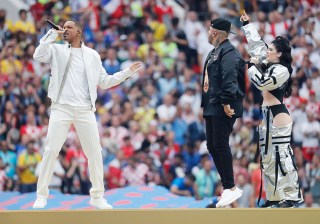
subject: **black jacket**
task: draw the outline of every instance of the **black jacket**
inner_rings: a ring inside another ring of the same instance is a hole
[[[203,74],[202,87],[202,100],[201,107],[203,107],[203,116],[225,116],[222,104],[230,104],[231,108],[235,110],[235,114],[234,117],[241,117],[243,112],[243,106],[242,102],[245,95],[245,62],[237,49],[231,44],[229,40],[225,40],[220,44],[218,48],[211,51],[206,60]],[[203,89],[205,69],[207,67],[209,82],[209,90],[205,93]]]

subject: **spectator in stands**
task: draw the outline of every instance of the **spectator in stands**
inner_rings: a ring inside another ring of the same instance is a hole
[[[300,206],[298,207],[301,208],[319,208],[320,206],[319,204],[314,202],[313,199],[313,197],[311,193],[310,192],[306,192],[304,195],[304,203]]]
[[[7,188],[7,180],[6,171],[5,173],[6,166],[3,162],[2,158],[0,156],[0,192],[5,191]]]
[[[316,120],[317,114],[316,114],[312,111],[306,113],[308,118],[307,122],[303,123],[301,127],[302,135],[303,133],[302,146],[302,150],[304,157],[306,161],[311,161],[313,155],[319,151],[320,126],[319,122]]]
[[[185,164],[184,165],[183,156],[180,154],[175,154],[173,160],[173,161],[170,165],[168,174],[168,178],[170,181],[170,182],[174,180],[174,179],[178,177],[179,178],[183,178],[186,174],[185,175],[186,171]]]
[[[236,177],[236,181],[237,185],[243,192],[243,193],[242,197],[237,200],[238,204],[238,207],[242,208],[246,208],[250,207],[250,201],[252,194],[253,189],[251,184],[249,184],[248,180],[248,176],[242,173],[239,173]]]
[[[117,151],[116,154],[115,158],[109,163],[107,168],[106,169],[105,174],[105,178],[107,182],[107,187],[108,189],[119,188],[121,187],[121,181],[122,171],[124,166],[126,162],[123,151]]]
[[[148,23],[149,27],[152,29],[154,37],[154,39],[156,42],[164,40],[167,33],[167,28],[165,24],[158,20],[157,19],[157,15],[151,13],[149,22]]]
[[[250,171],[251,169],[251,179],[250,181],[253,189],[250,201],[250,207],[261,207],[260,200],[262,204],[264,204],[266,200],[266,194],[264,189],[263,182],[261,172],[260,161],[260,157],[257,158],[257,163],[251,163],[249,166]],[[261,189],[261,194],[260,191],[260,187]]]
[[[144,163],[140,163],[138,158],[136,157],[138,156],[133,156],[129,158],[128,159],[128,164],[123,170],[121,174],[120,185],[121,187],[128,186],[136,186],[147,185],[147,177],[149,170],[148,166]]]
[[[26,147],[26,151],[23,152],[19,155],[17,164],[20,188],[19,192],[23,193],[34,192],[36,191],[37,179],[35,172],[37,165],[41,160],[41,156],[37,151],[36,153],[35,145],[35,141],[31,141],[27,143]]]
[[[110,134],[111,138],[115,139],[117,143],[121,146],[122,146],[124,142],[124,139],[127,135],[128,137],[128,129],[122,126],[121,127],[120,118],[117,116],[113,116],[111,122],[111,127],[109,127]]]
[[[188,173],[192,173],[194,166],[195,168],[200,161],[200,156],[198,152],[198,150],[195,143],[190,143],[186,145],[183,146],[185,146],[182,152],[183,158],[186,165],[186,172]]]
[[[133,144],[134,150],[138,150],[141,149],[141,146],[144,139],[143,133],[141,132],[141,128],[138,122],[133,120],[132,120],[128,122],[129,124],[129,133],[131,141],[132,146]]]
[[[22,31],[29,34],[34,34],[35,32],[35,27],[33,23],[29,21],[27,21],[27,10],[23,9],[22,8],[19,12],[19,20],[14,24],[14,28],[13,28],[15,32],[20,31]]]
[[[184,177],[178,177],[174,179],[170,187],[170,191],[175,194],[182,196],[186,196],[189,197],[193,196],[197,198],[199,198],[197,190],[197,186],[195,183],[195,177],[191,174],[189,174]]]
[[[303,137],[302,128],[301,130],[302,124],[303,124],[308,121],[306,110],[307,101],[305,98],[301,98],[300,96],[298,107],[292,112],[293,126],[293,141],[295,145],[303,146],[302,145]]]
[[[320,161],[319,157],[320,158],[319,154],[314,154],[311,161],[310,166],[307,166],[308,169],[306,171],[307,176],[309,180],[310,191],[312,195],[315,202],[319,204],[320,202]]]
[[[179,18],[177,17],[175,17],[171,19],[171,35],[172,39],[177,45],[179,51],[185,53],[187,53],[188,47],[188,43],[187,38],[185,32],[181,29],[179,27]]]
[[[14,48],[16,44],[16,41],[14,40],[10,42],[7,42],[2,52],[4,54],[4,58],[0,58],[1,59],[0,64],[0,74],[8,75],[9,76],[13,76],[17,74],[21,74],[22,70],[22,64],[20,60],[15,57],[14,52]]]
[[[107,57],[105,61],[104,60],[103,65],[105,69],[108,74],[112,75],[119,71],[120,71],[120,64],[118,60],[117,59],[116,50],[113,48],[109,48],[107,51]]]
[[[202,169],[201,169],[195,174],[196,182],[195,182],[197,186],[198,190],[199,197],[202,199],[205,198],[209,198],[214,196],[219,178],[218,173],[214,170],[213,169],[212,162],[208,157],[204,160]]]
[[[171,34],[166,34],[163,41],[162,40],[159,44],[160,52],[161,50],[162,61],[166,69],[172,70],[175,60],[177,57],[178,53],[178,49],[176,44],[172,39],[170,35]]]
[[[130,136],[125,136],[123,139],[123,144],[121,148],[119,149],[123,151],[124,155],[125,158],[127,159],[131,157],[133,155],[135,150],[134,147],[131,142]]]
[[[66,152],[65,159],[69,166],[68,166],[66,174],[66,186],[69,192],[67,193],[76,193],[83,194],[87,195],[89,192],[89,188],[90,182],[89,184],[88,169],[88,160],[84,152],[81,147],[81,145],[79,139],[76,139],[75,141]]]
[[[306,111],[308,111],[308,112],[313,114],[315,116],[315,120],[320,120],[320,102],[317,102],[316,97],[316,92],[314,90],[310,90],[309,97],[309,101],[307,106],[306,107]]]
[[[8,37],[10,35],[11,35],[10,31],[12,28],[12,22],[6,19],[6,14],[7,14],[6,10],[2,9],[0,9],[0,48],[2,49],[4,45],[4,43]]]
[[[166,95],[164,94],[163,100],[163,104],[157,107],[157,115],[158,115],[161,127],[163,130],[170,131],[171,129],[171,124],[175,117],[177,109],[175,105],[174,104],[174,100],[172,95]],[[165,84],[167,89],[168,87],[168,83],[164,83],[163,86],[164,89]]]
[[[3,169],[5,172],[6,180],[6,184],[5,189],[8,190],[13,190],[13,189],[15,185],[16,167],[17,165],[17,157],[16,153],[10,150],[9,150],[7,142],[3,140],[4,141],[0,141],[0,146],[1,150],[0,151],[0,157],[2,160],[2,165]]]
[[[172,122],[172,127],[171,125],[172,130],[175,134],[175,138],[174,141],[180,146],[186,143],[185,141],[185,137],[187,133],[187,123],[182,114],[183,110],[181,106],[177,106],[177,110],[175,116],[175,117]]]
[[[194,142],[194,143],[198,141],[202,141],[205,139],[205,135],[204,130],[205,130],[204,125],[203,113],[202,112],[198,114],[198,119],[197,119],[189,124],[188,127],[188,131],[187,135],[189,138],[189,142]]]

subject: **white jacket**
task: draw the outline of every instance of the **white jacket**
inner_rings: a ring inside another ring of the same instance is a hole
[[[71,48],[70,44],[57,44],[53,43],[59,35],[53,28],[49,32],[40,39],[40,45],[37,47],[33,56],[34,60],[44,63],[51,63],[51,70],[50,81],[48,89],[48,96],[53,102],[57,102],[61,88],[64,76],[66,75],[68,68],[70,64],[69,60],[71,55]],[[87,76],[89,89],[90,99],[91,97],[92,110],[95,111],[95,103],[97,96],[97,87],[99,86],[104,89],[110,88],[119,84],[132,76],[133,73],[128,69],[116,73],[112,75],[108,75],[102,65],[101,59],[98,53],[94,50],[82,44],[81,48],[83,53],[83,57],[85,72]]]

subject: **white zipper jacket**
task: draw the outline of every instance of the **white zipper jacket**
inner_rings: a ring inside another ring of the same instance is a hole
[[[64,77],[68,71],[70,63],[69,61],[71,54],[71,48],[70,44],[57,44],[53,43],[59,35],[53,28],[49,32],[40,39],[40,45],[37,47],[33,56],[34,60],[43,63],[51,63],[51,70],[50,81],[48,89],[48,96],[53,102],[57,102]],[[97,90],[98,86],[104,89],[110,88],[119,84],[132,76],[134,74],[128,68],[123,71],[118,72],[112,75],[107,74],[102,64],[100,56],[96,51],[82,44],[81,48],[83,53],[83,57],[85,72],[87,76],[89,89],[90,99],[91,97],[92,110],[95,111],[95,103],[97,96]]]

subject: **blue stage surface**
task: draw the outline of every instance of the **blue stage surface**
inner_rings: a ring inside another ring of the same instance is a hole
[[[138,208],[142,209],[153,208],[205,208],[209,203],[210,205],[212,199],[204,199],[196,202],[195,198],[178,196],[171,193],[165,188],[158,186],[151,187],[149,186],[132,186],[130,187],[122,188],[110,190],[105,192],[105,197],[109,203],[113,205],[115,209],[121,209]],[[96,209],[88,204],[91,197],[82,195],[68,195],[55,191],[51,190],[47,205],[45,209],[48,210],[59,210],[82,209]],[[0,210],[30,210],[36,197],[36,193],[21,194],[18,192],[0,192]]]

